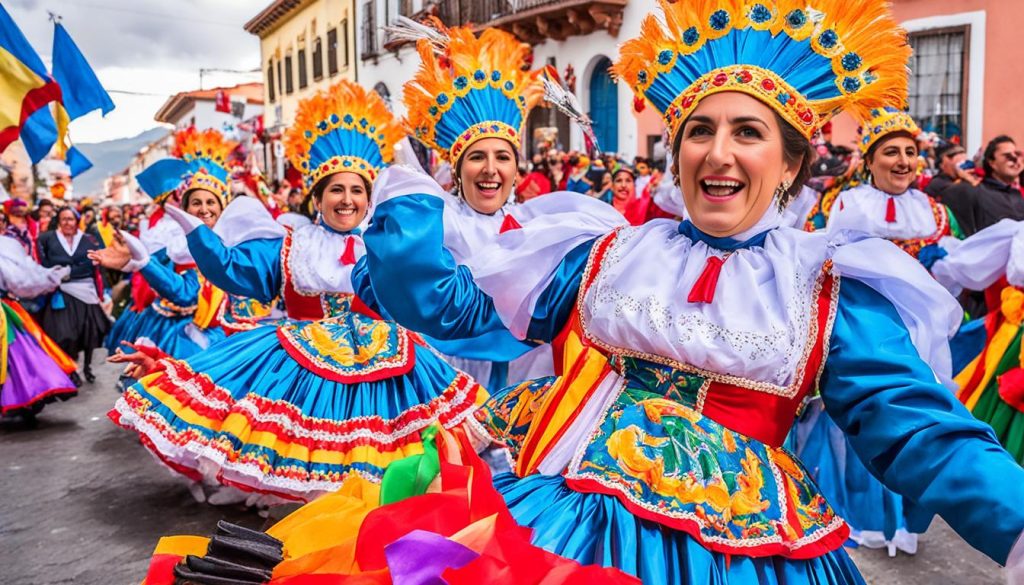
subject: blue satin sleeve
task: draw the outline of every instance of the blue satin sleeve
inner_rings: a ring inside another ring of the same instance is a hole
[[[874,290],[860,282],[844,278],[841,284],[839,302],[826,365],[821,381],[821,393],[828,413],[848,437],[856,453],[875,477],[906,499],[909,530],[923,532],[934,513],[941,515],[962,538],[998,562],[1004,563],[1013,545],[1024,529],[1024,471],[999,444],[990,427],[974,418],[947,389],[937,382],[929,366],[920,358],[903,323],[892,304]]]
[[[180,274],[168,265],[151,259],[140,271],[143,277],[152,289],[162,298],[180,307],[187,307],[196,305],[200,289],[197,270],[187,270]]]
[[[228,293],[253,298],[264,303],[269,303],[279,295],[283,282],[281,266],[281,252],[284,239],[257,239],[244,242],[228,248],[215,233],[204,225],[193,230],[187,237],[189,249],[202,275],[216,286]]]
[[[597,239],[593,239],[577,246],[562,260],[555,272],[551,282],[539,297],[529,325],[527,337],[532,340],[551,342],[562,330],[572,315],[577,299],[588,259]]]
[[[380,305],[373,290],[366,259],[364,255],[358,260],[351,273],[351,281],[355,295],[368,307],[372,310],[383,316],[385,319],[392,320],[386,313]]]
[[[457,264],[443,243],[443,200],[429,195],[412,195],[395,198],[379,205],[364,236],[367,248],[366,256],[371,280],[378,301],[391,316],[404,326],[439,340],[472,338],[505,329],[490,298],[477,287],[468,268]]]

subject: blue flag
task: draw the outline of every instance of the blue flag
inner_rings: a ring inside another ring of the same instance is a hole
[[[57,136],[57,128],[48,106],[52,102],[60,100],[60,88],[47,72],[42,61],[4,8],[0,4],[0,152],[17,139],[22,139],[33,163],[39,162],[50,150]]]
[[[82,152],[73,146],[67,149],[65,161],[70,168],[71,176],[73,179],[83,172],[93,167],[93,163],[81,153]]]
[[[53,61],[52,73],[61,88],[63,105],[71,121],[99,108],[104,116],[114,109],[115,105],[75,43],[62,25],[58,23],[55,25],[52,57]]]

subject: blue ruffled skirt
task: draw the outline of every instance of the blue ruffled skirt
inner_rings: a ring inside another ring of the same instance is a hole
[[[460,423],[486,395],[470,377],[452,368],[419,342],[408,342],[412,335],[392,324],[355,316],[317,322],[289,322],[302,340],[313,342],[298,348],[282,332],[288,327],[261,327],[233,335],[186,360],[163,360],[164,371],[144,377],[126,391],[109,415],[118,425],[138,431],[144,444],[167,466],[196,480],[211,480],[249,490],[305,501],[338,489],[351,473],[378,482],[388,463],[423,451],[419,431],[436,420],[447,426]],[[348,364],[343,374],[331,373],[333,365]]]
[[[826,499],[851,528],[851,540],[876,549],[888,545],[893,555],[896,547],[912,555],[916,550],[916,536],[907,532],[902,497],[889,490],[873,477],[854,452],[842,432],[823,409],[821,401],[813,401],[794,428],[797,455],[814,477],[815,482]]]
[[[495,486],[503,496],[517,522],[533,530],[532,542],[538,546],[581,563],[615,567],[638,577],[645,583],[664,585],[790,585],[803,584],[826,585],[851,585],[864,583],[857,568],[844,550],[840,549],[817,558],[806,560],[793,560],[780,557],[756,558],[710,552],[687,534],[632,515],[615,497],[601,494],[577,492],[568,488],[563,477],[535,474],[521,479],[510,473],[495,475]]]
[[[194,324],[192,316],[169,317],[162,315],[150,306],[138,314],[126,310],[116,322],[105,344],[109,352],[115,351],[122,339],[134,343],[144,338],[166,354],[177,359],[184,359],[204,350],[227,337],[222,328],[218,326],[200,329]],[[117,328],[122,319],[128,319],[118,332]],[[130,312],[135,317],[126,317]],[[131,352],[126,348],[122,348],[125,352]]]

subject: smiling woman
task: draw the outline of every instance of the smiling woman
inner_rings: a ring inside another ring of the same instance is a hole
[[[362,257],[365,251],[359,227],[367,215],[370,186],[392,159],[394,144],[404,136],[401,128],[379,95],[346,81],[299,103],[295,124],[285,136],[287,154],[295,167],[304,171],[305,188],[312,193],[321,216],[316,223],[292,229],[281,227],[255,197],[239,197],[224,210],[214,231],[206,221],[219,209],[198,190],[186,196],[186,209],[201,206],[197,215],[170,208],[166,211],[185,231],[190,252],[201,273],[226,292],[268,303],[281,296],[289,318],[237,333],[186,359],[170,359],[126,390],[109,415],[118,424],[138,433],[144,445],[170,468],[194,481],[193,495],[213,503],[245,501],[235,488],[264,495],[263,503],[291,500],[307,501],[342,488],[375,506],[382,476],[393,461],[423,452],[422,431],[436,422],[448,429],[460,425],[484,393],[478,384],[434,355],[417,335],[380,317]]]
[[[918,171],[918,149],[914,139],[921,132],[908,114],[895,108],[886,107],[872,110],[868,119],[863,122],[861,149],[869,179],[866,183],[840,193],[835,199],[826,229],[834,234],[843,230],[853,230],[890,240],[917,259],[927,268],[944,255],[951,240],[963,237],[955,218],[948,208],[916,188]]]

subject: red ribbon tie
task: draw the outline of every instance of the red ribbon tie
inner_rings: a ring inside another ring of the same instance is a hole
[[[354,265],[356,261],[354,246],[355,244],[355,237],[349,236],[346,240],[345,250],[340,257],[340,261],[342,265]]]
[[[716,256],[709,256],[702,272],[694,284],[690,292],[687,300],[691,303],[709,303],[713,302],[716,288],[722,266],[725,260]]]
[[[894,198],[890,196],[887,200],[887,204],[885,220],[888,223],[896,223],[896,209],[895,202]]]

